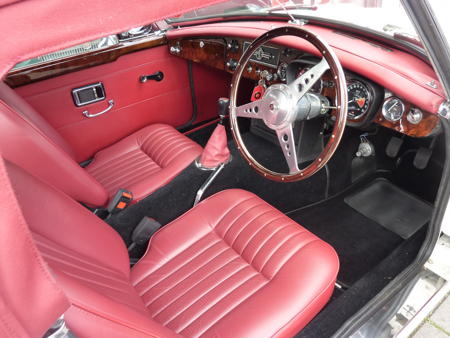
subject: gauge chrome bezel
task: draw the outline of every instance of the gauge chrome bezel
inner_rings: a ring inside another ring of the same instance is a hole
[[[416,125],[420,123],[423,119],[423,112],[418,108],[412,107],[407,114],[407,121],[412,124]]]
[[[405,111],[405,105],[403,101],[399,98],[396,96],[390,96],[384,100],[382,107],[382,114],[384,118],[388,121],[393,122],[397,122],[401,120],[404,115]],[[394,119],[389,116],[389,112],[386,109],[386,105],[393,100],[398,100],[399,104],[400,102],[402,112],[398,118]]]
[[[349,110],[347,114],[349,119],[353,121],[357,121],[361,119],[365,116],[366,116],[370,109],[373,101],[373,97],[372,88],[368,85],[362,81],[355,79],[351,79],[347,81],[347,94],[348,92],[348,87],[353,84],[355,83],[359,83],[361,85],[365,88],[366,88],[368,95],[368,105],[366,111],[360,115],[356,117],[350,116]]]

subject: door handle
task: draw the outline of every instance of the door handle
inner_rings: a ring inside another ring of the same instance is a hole
[[[114,102],[112,99],[108,101],[109,106],[104,110],[98,113],[92,114],[90,114],[88,110],[83,111],[82,113],[85,117],[90,118],[96,117],[106,113],[111,110],[114,106]]]
[[[149,75],[142,75],[139,77],[139,81],[142,83],[144,83],[148,81],[149,80],[154,80],[159,82],[159,81],[163,80],[164,76],[164,74],[162,71],[158,71],[153,74]]]

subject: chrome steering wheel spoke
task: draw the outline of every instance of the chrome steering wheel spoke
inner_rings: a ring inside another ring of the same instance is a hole
[[[320,37],[308,30],[290,25],[275,28],[263,34],[252,42],[242,55],[233,74],[230,96],[230,127],[238,150],[246,162],[257,172],[265,177],[278,182],[292,182],[307,179],[323,168],[333,155],[342,137],[347,119],[347,89],[345,75],[341,65],[333,49]],[[322,55],[322,59],[315,65],[288,84],[283,82],[273,83],[267,87],[262,98],[257,101],[237,106],[239,86],[253,54],[262,46],[281,36],[291,36],[301,38],[312,44]],[[327,71],[330,71],[334,82],[333,89],[335,93],[336,107],[327,107],[331,109],[336,109],[334,126],[329,140],[321,152],[313,161],[303,168],[299,169],[297,152],[293,129],[295,122],[310,119],[324,113],[324,106],[331,106],[329,102],[325,102],[324,97],[314,93],[308,93]],[[270,170],[255,159],[246,146],[240,131],[238,117],[260,119],[265,125],[276,133],[286,161],[289,173]]]
[[[291,83],[289,85],[294,92],[298,93],[298,99],[302,98],[314,85],[328,69],[330,69],[329,65],[325,58],[322,58],[320,62],[300,76],[295,80]]]
[[[268,104],[266,99],[262,98],[262,99],[258,100],[239,106],[238,105],[235,109],[236,116],[241,117],[256,119],[262,119],[264,115],[263,112],[268,109],[269,109]]]
[[[292,123],[287,126],[281,129],[277,129],[276,131],[280,145],[289,168],[289,173],[292,174],[298,173],[299,171],[297,155],[293,130],[293,125]]]

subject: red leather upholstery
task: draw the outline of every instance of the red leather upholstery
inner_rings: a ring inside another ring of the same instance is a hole
[[[62,190],[75,199],[89,204],[99,206],[107,203],[108,195],[105,189],[95,179],[76,163],[68,146],[55,130],[30,106],[23,101],[12,89],[0,81],[0,151],[4,158],[24,168],[32,174],[39,177]]]
[[[41,337],[53,323],[69,308],[70,304],[53,277],[49,272],[32,239],[31,234],[22,214],[8,178],[3,161],[0,157],[0,262],[0,337]]]
[[[75,158],[72,150],[65,140],[61,137],[45,119],[40,115],[24,100],[20,97],[7,85],[3,82],[0,81],[0,100],[9,107],[31,123],[55,144],[68,154],[71,158]]]
[[[78,71],[16,88],[15,91],[48,121],[67,142],[73,150],[77,162],[81,162],[93,157],[96,152],[149,125],[158,123],[171,125],[177,127],[184,125],[192,118],[192,101],[189,83],[188,67],[185,60],[170,54],[167,44],[120,56],[116,61]],[[107,95],[106,100],[80,107],[74,105],[71,93],[72,89],[100,81],[103,83]],[[114,99],[114,106],[107,114],[93,118],[86,118],[81,112],[87,109],[92,113],[98,112],[106,108],[108,99]],[[143,84],[137,80],[141,74],[151,74],[161,70],[164,74],[164,81],[149,81]],[[217,80],[209,84],[210,89],[208,93],[213,99],[222,94],[219,90],[221,83]],[[200,82],[204,78],[198,77],[196,82]],[[215,105],[212,112],[216,112]]]
[[[200,158],[200,162],[203,167],[208,168],[214,168],[223,163],[227,162],[230,157],[230,152],[228,148],[227,136],[225,128],[222,124],[218,124],[214,130],[203,151]]]
[[[120,187],[133,192],[135,202],[140,200],[168,182],[198,157],[203,150],[200,146],[168,125],[154,124],[139,131],[96,154],[92,163],[85,169],[98,180],[112,197]]]
[[[168,182],[201,154],[202,148],[194,142],[168,125],[156,124],[142,129],[96,154],[92,163],[85,169],[80,167],[75,161],[70,148],[56,131],[30,106],[25,102],[10,88],[3,83],[0,83],[0,150],[5,158],[60,189],[78,201],[95,206],[103,206],[107,204],[109,197],[113,196],[120,187],[132,191],[136,201],[143,198]]]
[[[96,217],[68,197],[32,177],[13,165],[9,165],[8,170],[23,213],[40,251],[50,266],[59,284],[72,304],[65,317],[68,326],[78,336],[136,337],[141,336],[206,336],[241,337],[292,336],[314,317],[328,300],[332,292],[338,268],[337,255],[330,246],[251,193],[239,190],[228,190],[214,195],[163,228],[153,236],[146,255],[130,272],[127,251],[118,234]]]
[[[368,41],[350,35],[342,34],[333,28],[308,24],[302,27],[317,34],[331,45],[344,68],[366,77],[372,80],[406,100],[431,113],[436,113],[440,105],[445,98],[445,94],[437,76],[431,66],[413,55],[393,48],[385,48],[380,44],[373,44]],[[251,40],[255,39],[270,30],[286,25],[287,22],[261,21],[246,21],[222,22],[188,26],[168,31],[167,35],[168,39],[188,37],[223,36],[234,36]],[[319,51],[307,41],[290,36],[283,36],[273,40],[273,42],[283,46],[297,49],[318,56]],[[431,81],[435,81],[437,88],[432,88],[426,84]]]
[[[281,336],[292,336],[305,326],[326,303],[331,295],[338,270],[338,257],[331,247],[253,194],[240,190],[226,190],[209,198],[164,228],[152,237],[147,253],[131,271],[131,280],[154,320],[184,336],[258,337]]]
[[[137,27],[162,20],[169,17],[175,17],[183,13],[213,4],[225,0],[196,0],[182,1],[176,0],[152,1],[150,6],[148,0],[111,0],[106,2],[102,0],[89,0],[89,2],[50,0],[27,1],[21,0],[1,0],[0,5],[0,31],[9,32],[1,38],[3,45],[9,47],[0,49],[0,79],[18,62],[22,61],[54,51],[128,30],[133,27]],[[21,28],[10,32],[11,27]],[[65,30],[60,27],[67,27]]]
[[[132,286],[129,279],[130,273],[128,253],[121,238],[112,228],[67,196],[33,177],[15,165],[7,164],[8,172],[23,214],[33,235],[35,242],[44,258],[49,265],[59,285],[70,300],[71,306],[64,314],[66,322],[78,337],[120,337],[165,336],[170,337],[174,333],[151,320],[140,298]],[[42,292],[41,297],[48,294]],[[16,267],[19,262],[15,260]]]

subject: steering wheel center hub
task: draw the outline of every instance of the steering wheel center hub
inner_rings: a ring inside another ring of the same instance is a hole
[[[260,174],[267,178],[280,182],[291,182],[306,179],[320,170],[329,160],[334,153],[340,141],[345,128],[347,111],[347,88],[344,73],[339,61],[332,48],[312,31],[293,26],[282,26],[269,31],[254,40],[242,55],[233,74],[230,97],[230,120],[231,130],[238,149],[246,162]],[[239,83],[248,68],[248,64],[255,52],[270,41],[281,36],[292,36],[302,38],[315,47],[322,57],[318,62],[305,72],[297,76],[286,84],[274,84],[268,87],[262,98],[237,106]],[[324,96],[310,92],[313,86],[327,71],[331,72],[335,97],[335,123],[328,142],[324,146],[322,152],[309,164],[305,168],[299,169],[298,144],[296,144],[295,121],[302,121],[312,119],[325,113],[325,107],[329,107],[330,103]],[[274,131],[285,159],[289,172],[279,172],[268,169],[256,160],[248,150],[239,129],[238,118],[246,118],[260,120],[269,128]]]
[[[277,84],[269,87],[265,93],[264,98],[268,103],[267,108],[262,113],[262,118],[264,122],[269,128],[274,129],[278,129],[283,127],[292,122],[294,113],[294,106],[292,97],[293,97],[288,86],[283,84]]]

